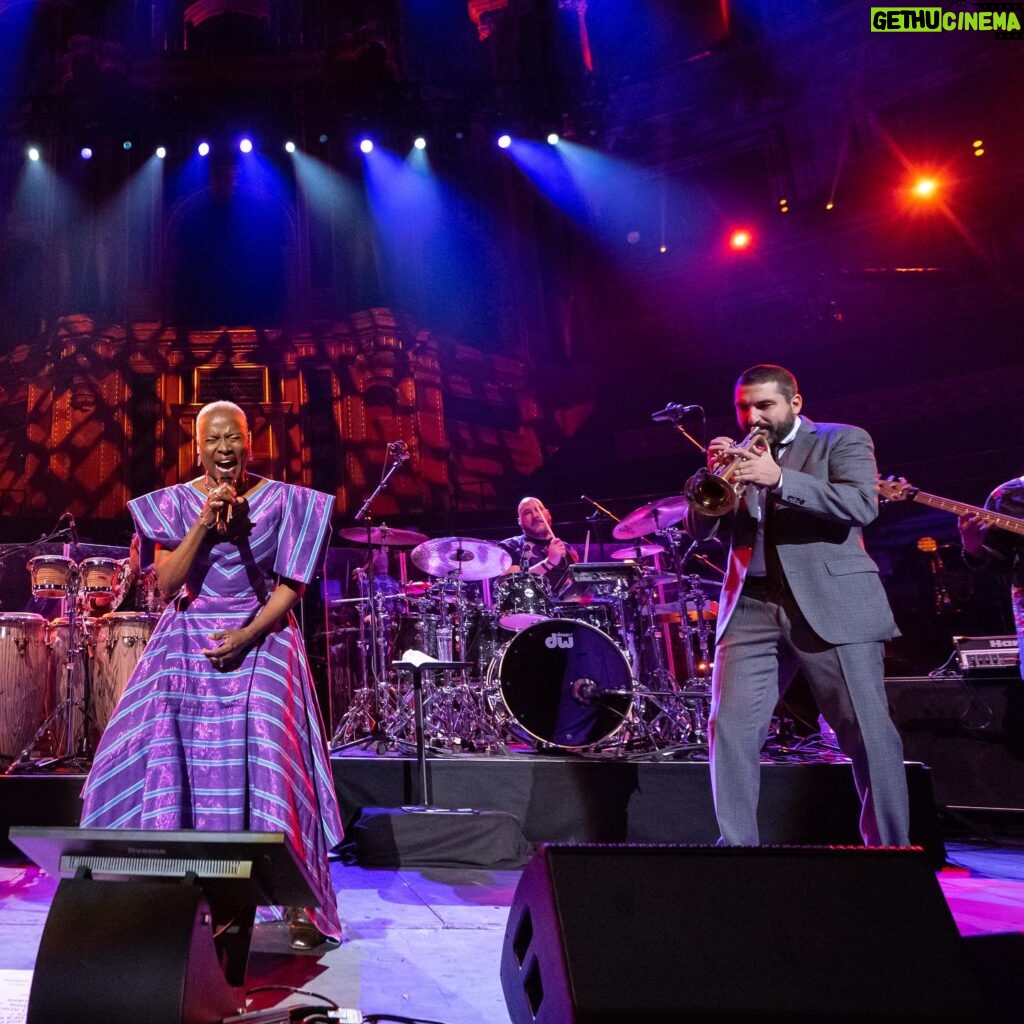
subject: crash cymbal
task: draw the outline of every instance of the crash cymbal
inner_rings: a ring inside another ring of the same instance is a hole
[[[611,558],[617,560],[625,560],[650,557],[654,555],[665,553],[665,549],[660,545],[647,543],[647,544],[633,545],[616,549],[609,554]]]
[[[631,540],[673,525],[683,519],[686,514],[688,506],[686,498],[680,494],[653,501],[634,510],[613,527],[612,534],[618,540]]]
[[[398,529],[383,526],[370,528],[368,532],[365,527],[352,527],[340,529],[338,535],[348,541],[373,547],[388,546],[394,546],[398,547],[419,545],[428,540],[426,536],[415,531]]]
[[[430,575],[441,577],[460,573],[463,580],[479,580],[500,575],[511,566],[511,555],[495,543],[464,537],[449,537],[426,541],[412,550],[411,559],[416,566]]]

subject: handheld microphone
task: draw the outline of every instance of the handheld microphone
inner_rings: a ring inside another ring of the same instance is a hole
[[[678,403],[669,403],[665,408],[654,413],[651,416],[652,421],[659,422],[672,422],[680,418],[685,415],[698,411],[702,411],[702,406],[695,404],[685,406]]]
[[[225,499],[217,513],[217,531],[220,533],[225,533],[232,517],[233,511],[233,505],[230,501]],[[230,474],[221,474],[217,484],[230,483],[234,480]]]

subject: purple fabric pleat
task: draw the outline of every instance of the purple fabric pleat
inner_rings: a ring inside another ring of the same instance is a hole
[[[319,570],[326,544],[334,498],[326,494],[268,480],[250,494],[248,517],[252,528],[203,548],[194,562],[181,594],[166,607],[100,741],[84,791],[82,827],[275,831],[285,832],[309,871],[320,906],[310,914],[321,932],[339,938],[341,929],[327,855],[342,838],[342,828],[322,724],[302,637],[291,615],[229,670],[218,670],[199,650],[212,646],[210,633],[247,624],[269,597],[279,575],[308,584]],[[203,508],[204,495],[183,483],[128,502],[138,530],[147,540],[173,549]],[[261,916],[281,917],[279,910]]]

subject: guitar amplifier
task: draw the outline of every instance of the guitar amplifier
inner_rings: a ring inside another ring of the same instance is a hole
[[[977,637],[955,636],[953,640],[958,666],[963,671],[1014,669],[1019,670],[1020,660],[1018,638],[1013,635],[1008,636],[995,636]]]
[[[631,586],[640,579],[641,571],[639,566],[633,563],[610,562],[606,563],[579,563],[570,565],[566,576],[555,596],[558,601],[565,603],[584,603],[610,601],[626,596]]]

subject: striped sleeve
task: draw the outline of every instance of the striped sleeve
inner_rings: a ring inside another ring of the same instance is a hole
[[[310,583],[321,567],[329,537],[330,522],[335,500],[335,496],[301,487],[287,485],[283,524],[274,567],[275,574],[304,583]]]
[[[152,564],[155,544],[170,548],[176,547],[184,537],[187,531],[178,494],[175,488],[165,488],[128,501],[128,507],[135,524],[135,528],[142,540],[141,561],[144,566]]]

